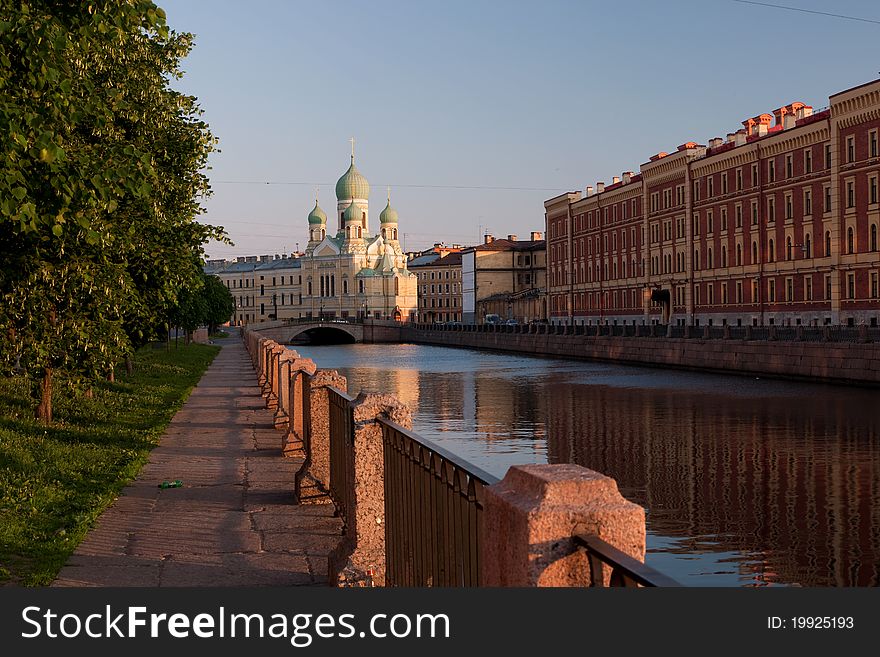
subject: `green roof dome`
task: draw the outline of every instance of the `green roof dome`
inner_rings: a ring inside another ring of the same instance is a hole
[[[360,223],[362,219],[362,214],[363,210],[353,201],[346,209],[343,214],[343,220],[346,224],[351,222]]]
[[[398,214],[396,210],[390,205],[390,198],[384,210],[380,214],[380,224],[398,224]]]
[[[354,162],[354,156],[352,156],[352,161],[349,168],[336,184],[336,195],[338,200],[355,199],[355,198],[367,200],[369,198],[370,186],[368,182],[356,168]]]
[[[316,199],[316,204],[314,209],[311,212],[308,217],[308,222],[310,225],[317,224],[325,224],[327,221],[327,217],[325,213],[319,206]]]

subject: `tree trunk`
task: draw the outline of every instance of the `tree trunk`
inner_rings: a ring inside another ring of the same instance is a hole
[[[94,395],[93,390],[94,389],[90,388],[86,390],[84,394],[85,398],[89,399],[93,399]]]
[[[35,418],[45,424],[50,424],[52,421],[52,370],[47,368],[44,372],[43,378],[40,384],[40,400],[35,412]]]
[[[107,381],[111,383],[115,383],[115,372],[114,368],[111,367],[107,376]]]
[[[126,355],[125,362],[126,372],[128,376],[132,375],[134,371],[134,367],[133,360],[130,355]]]
[[[175,349],[177,349],[179,344],[179,334],[180,328],[179,326],[175,328]]]

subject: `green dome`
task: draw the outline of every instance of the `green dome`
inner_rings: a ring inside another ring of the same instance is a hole
[[[390,199],[387,204],[385,209],[380,213],[380,224],[398,224],[398,214],[396,210],[390,205]]]
[[[361,223],[363,210],[353,201],[346,209],[343,214],[343,221],[346,223]]]
[[[338,181],[336,185],[336,195],[338,200],[356,199],[361,199],[368,200],[370,191],[370,185],[355,166],[353,155],[352,162],[349,168]]]
[[[319,206],[316,199],[316,204],[314,209],[311,212],[308,217],[308,222],[310,225],[321,224],[325,224],[327,221],[327,217],[325,213]]]

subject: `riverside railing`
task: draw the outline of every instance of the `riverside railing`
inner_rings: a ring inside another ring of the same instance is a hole
[[[345,528],[339,548],[329,556],[330,580],[341,586],[385,585],[390,586],[678,586],[677,582],[642,564],[645,551],[645,509],[622,498],[613,479],[572,464],[512,466],[502,481],[407,428],[411,421],[408,409],[390,395],[362,394],[355,398],[345,392],[345,379],[333,371],[316,371],[309,359],[291,358],[279,344],[248,330],[241,335],[264,386],[263,396],[289,418],[288,431],[302,436],[303,465],[296,478],[296,499],[301,503],[320,503],[321,492],[333,502]],[[283,393],[297,372],[310,394]],[[304,495],[301,476],[305,468],[314,495]],[[329,473],[315,466],[327,462]]]
[[[480,582],[480,557],[482,550],[483,517],[485,502],[485,487],[498,483],[499,479],[469,463],[428,440],[391,422],[379,420],[383,430],[386,527],[386,586],[478,586]]]
[[[340,390],[330,387],[328,391],[329,399],[329,418],[330,436],[329,463],[330,473],[329,492],[338,514],[346,523],[351,522],[346,513],[353,507],[353,488],[354,472],[353,453],[354,441],[352,397]]]

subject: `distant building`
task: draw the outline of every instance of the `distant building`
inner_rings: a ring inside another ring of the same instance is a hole
[[[371,233],[369,223],[369,183],[356,168],[352,154],[350,167],[336,183],[337,211],[337,229],[328,232],[328,218],[317,202],[309,217],[309,241],[302,262],[302,311],[306,317],[368,317],[406,321],[417,310],[416,276],[407,270],[407,259],[400,246],[399,238],[398,213],[390,204],[390,191],[386,207],[379,215],[379,231]]]
[[[462,291],[461,286],[462,266],[462,257],[460,251],[455,251],[441,256],[437,253],[422,255],[408,262],[409,270],[416,274],[418,282],[418,306],[417,321],[430,323],[441,322],[462,322]]]
[[[710,140],[708,147],[689,141],[670,154],[661,151],[640,167],[640,173],[625,172],[607,187],[601,183],[545,201],[548,260],[549,309],[552,323],[610,324],[749,325],[878,324],[880,310],[880,79],[830,96],[828,109],[819,112],[799,101],[743,121],[741,130]]]
[[[540,232],[533,232],[529,241],[519,241],[516,235],[508,235],[506,239],[495,239],[490,235],[486,235],[483,244],[465,249],[461,252],[462,262],[462,322],[482,324],[487,314],[498,314],[502,320],[515,320],[521,323],[546,319],[546,246]]]
[[[390,192],[386,207],[379,216],[380,225],[378,233],[370,233],[368,201],[371,187],[355,166],[353,154],[350,167],[336,184],[338,222],[336,231],[327,232],[327,216],[317,202],[308,217],[309,241],[305,253],[298,257],[245,256],[232,261],[212,260],[205,263],[205,272],[218,275],[232,293],[237,307],[232,321],[238,325],[277,319],[315,317],[335,318],[364,317],[407,321],[417,310],[417,283],[415,275],[410,273],[398,240],[398,213],[390,204]]]
[[[221,260],[209,260],[204,267],[206,273],[218,276],[231,292],[235,305],[235,309],[232,320],[233,325],[239,325],[301,316],[301,264],[299,258],[275,255],[252,256],[240,257],[233,261]]]

